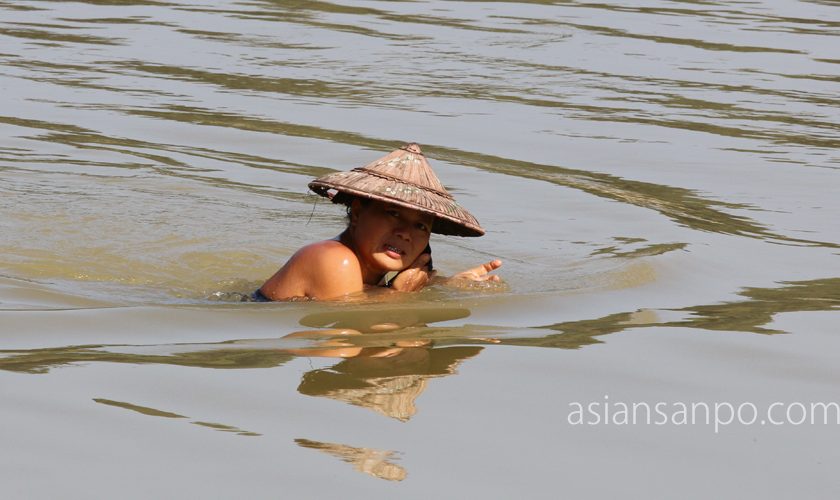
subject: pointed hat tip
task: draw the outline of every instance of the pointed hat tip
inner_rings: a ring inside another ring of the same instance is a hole
[[[417,154],[423,155],[423,154],[418,144],[414,142],[406,143],[403,147],[399,148],[402,149],[412,153]]]

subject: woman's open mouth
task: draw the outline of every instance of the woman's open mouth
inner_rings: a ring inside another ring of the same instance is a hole
[[[394,259],[400,259],[405,253],[404,251],[394,246],[385,243],[384,248],[386,255]]]

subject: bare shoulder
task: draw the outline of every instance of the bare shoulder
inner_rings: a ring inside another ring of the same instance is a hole
[[[327,240],[308,245],[300,250],[295,257],[299,258],[306,280],[306,296],[321,299],[329,299],[361,291],[363,287],[361,267],[358,258],[352,250],[340,242],[333,240]]]
[[[353,251],[341,242],[334,240],[324,240],[304,246],[295,253],[290,261],[298,259],[314,265],[323,264],[337,264],[345,260],[349,260],[348,264],[355,263],[358,267],[358,260]]]
[[[353,251],[339,241],[327,240],[307,245],[296,252],[282,268],[263,285],[261,291],[272,300],[281,300],[302,296],[321,299],[330,299],[361,291],[363,287],[361,269],[358,259]]]

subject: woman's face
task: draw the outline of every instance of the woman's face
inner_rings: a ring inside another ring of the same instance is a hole
[[[434,216],[411,209],[374,200],[365,205],[355,199],[351,206],[351,232],[358,256],[366,276],[368,272],[380,275],[392,271],[399,271],[407,268],[423,251],[428,244]]]

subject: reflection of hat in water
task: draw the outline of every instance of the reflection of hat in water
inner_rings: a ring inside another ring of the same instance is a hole
[[[426,389],[426,379],[453,374],[460,362],[479,353],[483,347],[469,346],[452,346],[441,348],[407,348],[393,357],[360,357],[346,359],[331,368],[314,370],[305,374],[297,390],[302,394],[313,396],[323,396],[371,409],[384,415],[406,422],[416,413],[415,400]]]
[[[309,183],[309,188],[318,194],[329,198],[338,203],[345,203],[348,199],[346,195],[363,197],[390,203],[430,214],[436,217],[432,231],[441,234],[464,236],[480,236],[485,233],[475,218],[466,210],[457,204],[439,180],[416,143],[410,143],[363,167],[355,168],[349,171],[329,174],[321,177]]]

